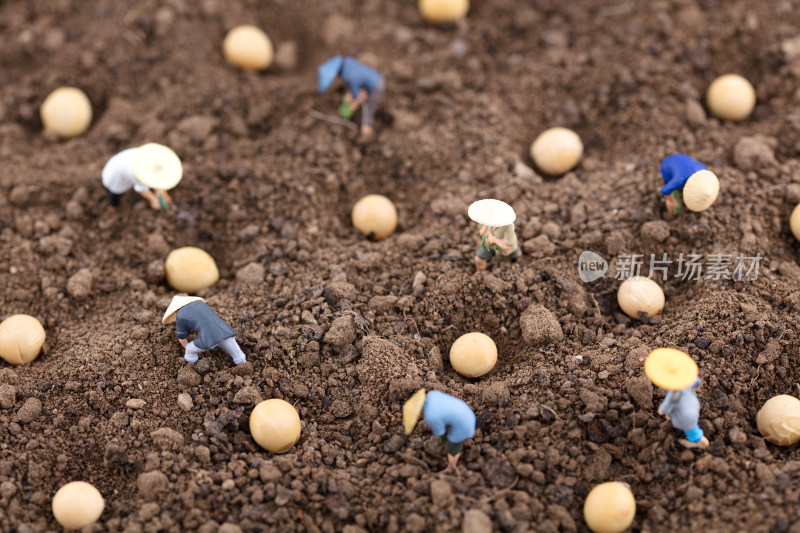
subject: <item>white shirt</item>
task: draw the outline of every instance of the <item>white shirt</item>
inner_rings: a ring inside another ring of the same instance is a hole
[[[105,188],[114,194],[121,194],[133,188],[136,192],[141,193],[148,191],[148,187],[137,180],[134,174],[134,158],[136,151],[140,148],[134,147],[123,151],[113,156],[105,165],[102,172],[102,182]]]

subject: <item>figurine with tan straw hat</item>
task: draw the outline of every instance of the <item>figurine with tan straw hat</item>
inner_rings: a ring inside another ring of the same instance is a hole
[[[716,200],[719,193],[719,181],[716,175],[707,169],[705,165],[684,154],[672,154],[664,159],[659,167],[665,184],[661,189],[661,193],[666,196],[666,209],[677,215],[680,211],[683,204],[690,210],[697,212],[707,210]],[[683,198],[681,202],[681,189]]]
[[[175,187],[180,181],[183,175],[182,164],[178,156],[168,147],[154,143],[148,143],[141,146],[124,150],[111,158],[104,167],[102,173],[102,183],[109,192],[109,204],[115,208],[119,206],[122,194],[132,189],[148,200],[153,209],[165,209],[173,202],[167,191]]]
[[[235,339],[236,331],[224,321],[205,303],[204,299],[199,297],[178,295],[173,298],[162,319],[162,324],[176,323],[177,330],[176,334],[181,344],[185,349],[184,360],[191,364],[197,362],[199,353],[219,347],[226,351],[232,358],[237,366],[247,361],[245,356]],[[191,332],[195,332],[197,336],[193,341],[187,341]]]
[[[446,442],[446,449],[448,462],[447,471],[455,470],[458,461],[462,453],[465,440],[473,437],[475,432],[476,420],[474,412],[464,401],[436,390],[426,393],[426,389],[419,389],[410,399],[406,401],[403,407],[403,422],[406,435],[411,435],[421,415],[429,426],[433,434],[439,437],[442,442]]]
[[[698,376],[698,367],[688,354],[678,350],[669,348],[658,348],[649,354],[644,365],[646,375],[657,386],[668,391],[664,401],[659,405],[658,413],[667,417],[675,428],[683,430],[690,446],[708,446],[709,442],[698,424],[700,411],[700,403],[695,390],[701,386],[702,381]]]
[[[476,272],[486,271],[488,260],[497,253],[513,259],[518,258],[521,254],[514,228],[514,223],[516,215],[512,207],[506,203],[495,199],[484,199],[472,203],[468,209],[468,216],[472,220],[482,225],[479,233],[481,240],[481,246],[477,249],[475,258]]]

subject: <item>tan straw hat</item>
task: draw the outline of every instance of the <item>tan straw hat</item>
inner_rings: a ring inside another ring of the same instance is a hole
[[[178,310],[191,303],[199,301],[203,301],[203,298],[194,296],[175,296],[168,307],[162,319],[162,324],[172,323],[176,320],[175,316]]]
[[[180,159],[170,148],[156,143],[148,143],[139,147],[134,156],[134,174],[141,183],[155,190],[169,190],[173,188],[180,182],[183,173]]]
[[[480,224],[492,227],[500,227],[512,224],[516,220],[516,215],[512,207],[506,203],[502,201],[494,199],[484,199],[475,202],[470,205],[468,209],[468,215],[470,219]]]
[[[406,401],[403,407],[403,422],[406,435],[410,435],[413,431],[421,415],[426,397],[426,392],[424,388],[418,390],[410,399]]]
[[[645,373],[656,386],[668,390],[682,390],[691,385],[696,379],[698,375],[698,367],[688,354],[678,350],[669,348],[658,348],[649,354],[644,364]]]

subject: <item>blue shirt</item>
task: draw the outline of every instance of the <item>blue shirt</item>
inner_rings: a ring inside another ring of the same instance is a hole
[[[439,436],[446,435],[449,442],[458,443],[474,436],[476,423],[476,418],[474,412],[464,401],[438,391],[434,390],[427,393],[423,409],[423,415],[424,419],[431,429],[434,435]]]
[[[359,96],[360,89],[364,89],[369,93],[373,91],[377,86],[383,83],[383,77],[379,72],[359,62],[355,59],[351,57],[344,57],[342,67],[339,75],[351,92],[355,99]]]
[[[192,330],[197,333],[197,337],[194,341],[195,346],[202,350],[209,350],[221,342],[236,335],[236,331],[224,321],[203,301],[195,301],[179,309],[176,314],[176,335],[178,339],[186,339]]]
[[[700,402],[693,390],[702,384],[702,380],[698,377],[693,384],[683,390],[677,391],[669,391],[664,400],[659,407],[662,413],[669,415],[674,428],[689,431],[698,425],[700,409]]]
[[[707,167],[687,155],[681,154],[674,154],[665,158],[660,165],[660,170],[665,183],[661,190],[662,195],[669,195],[675,190],[683,188],[689,178],[698,171],[703,170],[707,170]]]

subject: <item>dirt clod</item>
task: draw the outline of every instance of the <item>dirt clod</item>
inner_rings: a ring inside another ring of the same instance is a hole
[[[520,325],[522,332],[523,339],[528,343],[534,346],[556,343],[563,339],[563,332],[557,319],[553,313],[544,307],[537,305],[530,305],[523,313],[520,317]]]

